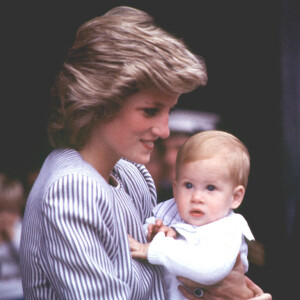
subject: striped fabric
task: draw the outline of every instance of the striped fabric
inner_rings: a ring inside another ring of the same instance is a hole
[[[152,178],[143,166],[134,164],[125,160],[120,160],[113,171],[113,175],[118,182],[117,188],[110,186],[93,167],[82,159],[78,152],[68,149],[60,149],[52,152],[46,160],[28,198],[23,224],[20,253],[24,294],[27,299],[70,299],[74,300],[103,299],[111,300],[118,299],[156,299],[165,299],[165,290],[161,269],[142,260],[132,260],[127,239],[127,232],[140,242],[146,242],[142,226],[146,218],[151,215],[151,211],[156,200],[156,194]]]

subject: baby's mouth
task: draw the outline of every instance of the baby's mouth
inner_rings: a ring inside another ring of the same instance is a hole
[[[196,217],[201,217],[205,214],[200,210],[191,210],[190,213],[191,216]]]

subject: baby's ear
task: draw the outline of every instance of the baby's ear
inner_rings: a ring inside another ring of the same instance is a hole
[[[177,183],[176,179],[172,181],[174,182],[172,184],[173,188],[173,196],[175,199],[176,201],[176,189]]]
[[[239,207],[242,202],[243,199],[245,194],[245,190],[244,186],[240,185],[236,187],[235,187],[233,191],[233,200],[231,206],[232,209],[235,209]]]

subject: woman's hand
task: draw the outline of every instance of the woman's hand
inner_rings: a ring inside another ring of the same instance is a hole
[[[262,289],[255,284],[247,277],[245,277],[246,281],[246,283],[249,289],[251,289],[254,293],[255,297],[254,297],[248,300],[272,300],[272,296],[271,295],[267,293],[263,293]]]
[[[135,258],[147,259],[148,249],[150,244],[149,243],[145,244],[140,243],[133,238],[128,234],[128,237],[129,245],[132,257]]]
[[[245,275],[244,277],[243,266],[239,255],[234,267],[227,277],[220,282],[212,286],[205,286],[197,283],[185,278],[179,277],[178,276],[178,280],[184,285],[178,287],[181,292],[186,298],[192,300],[196,300],[200,298],[196,296],[192,293],[196,288],[200,288],[205,292],[201,298],[201,299],[206,300],[231,300],[235,299],[240,300],[272,300],[272,296],[269,294],[264,294],[263,291],[248,278]]]

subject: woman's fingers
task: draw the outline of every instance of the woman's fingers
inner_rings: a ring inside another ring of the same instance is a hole
[[[272,296],[270,294],[266,293],[264,294],[263,294],[259,296],[257,296],[253,298],[249,299],[250,300],[272,300]]]
[[[263,290],[258,286],[251,280],[246,276],[245,275],[245,279],[247,287],[253,291],[255,296],[258,296],[263,294]]]

